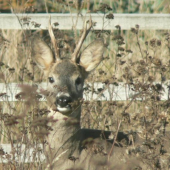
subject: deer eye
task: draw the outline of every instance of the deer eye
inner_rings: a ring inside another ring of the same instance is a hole
[[[53,77],[48,77],[50,83],[53,83],[54,81]]]
[[[82,79],[79,77],[78,77],[75,82],[77,85],[81,84],[82,83]]]

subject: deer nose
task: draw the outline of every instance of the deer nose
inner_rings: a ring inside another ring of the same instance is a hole
[[[67,107],[69,104],[70,103],[72,102],[71,97],[70,97],[63,95],[61,96],[59,96],[56,101],[56,105],[59,105],[61,107]]]

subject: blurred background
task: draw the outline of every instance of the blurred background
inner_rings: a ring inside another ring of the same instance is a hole
[[[69,11],[66,6],[70,6],[75,13],[77,10],[92,11],[96,9],[100,6],[101,3],[105,3],[109,5],[113,10],[114,13],[169,13],[170,11],[170,4],[169,0],[85,0],[34,0],[0,0],[0,12],[3,13],[10,13],[11,11],[11,6],[17,12],[23,12],[25,7],[26,8],[28,9],[34,6],[35,11],[41,13],[47,12],[47,8],[48,8],[48,12],[53,13],[68,13]]]

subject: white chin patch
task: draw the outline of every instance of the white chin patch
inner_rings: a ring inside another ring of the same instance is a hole
[[[57,109],[61,112],[68,112],[72,109],[65,107],[65,108],[57,107]]]

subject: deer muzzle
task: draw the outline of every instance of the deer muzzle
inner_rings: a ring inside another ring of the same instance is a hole
[[[70,104],[72,101],[71,97],[64,95],[60,95],[62,96],[58,96],[56,100],[55,104],[57,108],[60,112],[66,112],[71,111],[71,105]]]

